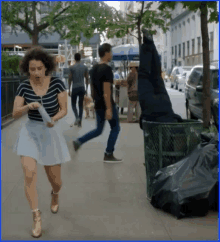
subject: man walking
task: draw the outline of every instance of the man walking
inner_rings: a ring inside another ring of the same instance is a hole
[[[76,152],[81,146],[81,145],[98,136],[102,134],[104,126],[106,119],[110,123],[111,131],[108,139],[106,151],[104,155],[104,162],[113,163],[117,163],[123,161],[115,158],[113,154],[115,146],[116,141],[120,130],[118,112],[115,104],[113,98],[113,73],[111,68],[108,64],[111,60],[112,56],[111,49],[111,45],[106,43],[99,47],[99,55],[101,59],[100,63],[99,63],[93,67],[92,74],[91,82],[93,87],[93,99],[95,103],[96,116],[97,128],[86,134],[82,137],[73,142],[74,148]]]
[[[85,93],[87,93],[88,89],[89,79],[88,72],[88,68],[80,61],[82,56],[78,53],[75,54],[75,59],[76,63],[72,66],[70,66],[69,71],[70,69],[69,80],[69,95],[70,97],[70,92],[71,82],[72,84],[72,89],[71,102],[73,111],[76,119],[74,125],[78,125],[78,127],[81,127],[82,122],[83,108],[83,102]],[[77,98],[79,99],[78,102],[79,114],[76,107]],[[85,91],[85,87],[84,78],[86,78],[86,89]],[[72,123],[71,128],[73,125]]]

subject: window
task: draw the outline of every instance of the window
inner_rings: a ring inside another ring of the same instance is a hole
[[[190,50],[189,52],[190,48],[190,44],[188,40],[187,43],[187,54],[189,57],[190,54]]]
[[[185,56],[185,43],[183,43],[183,59]]]
[[[219,81],[218,83],[219,75],[218,70],[212,70],[210,74],[211,74],[211,87],[214,89],[218,89],[219,87]]]
[[[2,23],[1,28],[2,33],[10,33],[12,30],[13,29],[9,26],[5,24],[3,24]]]
[[[201,38],[202,37],[197,37],[198,49],[198,55],[201,51],[201,40],[200,42]]]
[[[179,57],[181,57],[181,44],[179,44]]]
[[[57,3],[54,1],[42,1],[41,4],[40,8],[41,12],[41,14],[45,14],[50,12],[55,5]]]
[[[195,39],[192,39],[192,54],[194,54],[195,41]]]
[[[188,81],[189,85],[194,86],[192,87],[196,87],[199,83],[200,81],[201,83],[201,81],[203,70],[201,68],[198,68],[194,69],[189,77]]]
[[[210,50],[213,50],[214,48],[214,41],[213,36],[214,38],[213,34],[214,35],[212,31],[210,34]]]
[[[177,58],[177,46],[175,46],[175,58]]]
[[[174,47],[172,47],[172,55],[174,55]]]

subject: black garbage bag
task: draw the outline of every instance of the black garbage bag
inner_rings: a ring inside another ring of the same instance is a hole
[[[201,142],[193,152],[177,163],[161,169],[156,173],[153,185],[153,194],[151,204],[156,208],[160,208],[172,214],[178,218],[200,216],[205,216],[208,212],[209,209],[217,210],[218,206],[218,135],[201,134]]]

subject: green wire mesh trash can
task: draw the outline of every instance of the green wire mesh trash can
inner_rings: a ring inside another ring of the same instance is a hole
[[[144,141],[145,155],[146,181],[147,198],[150,199],[152,198],[153,187],[153,183],[154,177],[158,170],[162,168],[173,164],[179,161],[193,151],[196,146],[200,143],[200,135],[202,132],[202,122],[193,120],[185,120],[181,123],[164,123],[150,122],[143,120]]]

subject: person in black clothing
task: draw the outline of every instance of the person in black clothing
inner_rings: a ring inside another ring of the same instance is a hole
[[[111,131],[108,140],[106,151],[104,157],[104,161],[110,163],[115,163],[123,161],[115,158],[113,154],[118,135],[120,131],[118,112],[115,103],[113,99],[113,73],[111,68],[108,64],[111,60],[112,56],[111,49],[111,45],[106,43],[99,47],[99,55],[101,59],[100,63],[96,64],[92,69],[91,74],[91,80],[93,92],[93,98],[95,105],[96,114],[97,128],[94,130],[86,134],[82,137],[73,142],[74,148],[76,152],[81,146],[81,145],[98,136],[102,134],[104,126],[106,119],[110,123]]]
[[[173,112],[172,105],[163,80],[161,74],[161,62],[152,37],[146,30],[143,30],[143,43],[141,47],[140,54],[140,62],[138,74],[138,88],[139,100],[142,112],[140,120],[140,126],[142,129],[142,120],[150,121],[155,122],[182,122],[182,118],[178,115]]]

